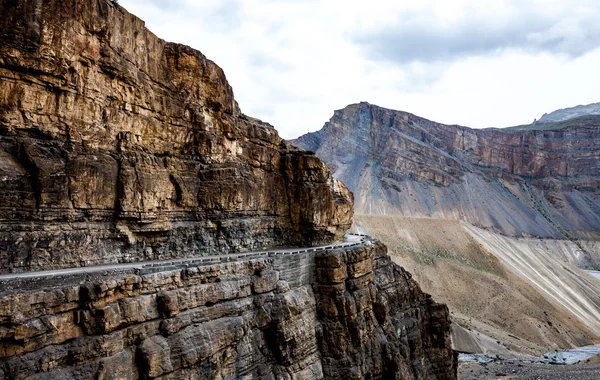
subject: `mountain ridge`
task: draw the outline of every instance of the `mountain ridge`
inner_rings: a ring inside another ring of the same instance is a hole
[[[321,130],[290,141],[303,149],[313,151],[331,167],[335,177],[343,181],[355,195],[355,209],[357,213],[433,217],[459,219],[512,236],[567,237],[600,238],[600,207],[599,203],[600,173],[600,123],[581,126],[572,126],[559,130],[532,130],[504,132],[496,129],[472,129],[467,127],[437,123],[406,112],[387,109],[362,102],[337,111]],[[491,204],[485,199],[498,199],[498,205]]]
[[[579,105],[556,110],[550,113],[545,114],[533,124],[540,123],[557,122],[564,121],[575,118],[587,115],[600,115],[600,102],[583,105]]]

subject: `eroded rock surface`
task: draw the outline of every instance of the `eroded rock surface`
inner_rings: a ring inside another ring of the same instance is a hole
[[[386,247],[376,241],[368,239],[358,246],[317,252],[295,254],[307,264],[291,270],[282,270],[294,256],[286,255],[142,275],[96,276],[83,281],[67,278],[60,280],[39,280],[38,290],[13,290],[4,282],[0,302],[0,379],[135,379],[139,378],[178,379],[230,378],[263,379],[455,379],[457,368],[455,353],[450,349],[450,327],[447,307],[431,300],[402,268],[391,262]]]
[[[333,179],[327,167],[315,156],[299,151],[280,138],[272,126],[241,114],[222,69],[192,48],[162,41],[144,27],[144,22],[108,0],[64,1],[30,0],[16,1],[0,0],[0,191],[0,273],[158,259],[282,246],[309,246],[339,239],[352,222],[352,194],[340,183]]]

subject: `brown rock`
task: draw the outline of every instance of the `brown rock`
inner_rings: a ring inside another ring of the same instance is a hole
[[[311,278],[310,273],[320,269],[340,270],[338,258],[350,254],[350,249],[319,252],[319,267],[308,265],[298,268],[296,272],[277,271],[275,267],[286,268],[270,258],[226,263],[137,276],[129,274],[97,275],[83,281],[76,277],[37,279],[39,290],[32,291],[12,286],[19,282],[11,281],[1,288],[0,370],[7,379],[44,378],[110,379],[160,378],[164,379],[257,377],[262,378],[332,379],[363,378],[370,374],[372,379],[456,378],[456,360],[450,348],[448,310],[423,293],[406,272],[391,262],[384,246],[375,241],[369,241],[360,248],[376,270],[365,276],[331,285],[318,282],[291,288],[284,279],[298,276]],[[294,258],[289,255],[277,258],[283,263],[293,262]],[[13,310],[34,310],[15,317]],[[66,305],[59,303],[66,297],[72,301]]]
[[[340,238],[352,222],[352,194],[338,181],[334,180],[326,166],[315,156],[297,150],[280,138],[272,126],[242,115],[222,70],[196,50],[159,39],[144,27],[143,22],[109,0],[63,1],[59,2],[28,0],[18,2],[0,1],[0,106],[0,177],[7,179],[0,182],[0,222],[1,228],[0,273],[213,254],[281,246],[308,246],[328,243]]]
[[[446,306],[434,303],[428,295],[424,294],[405,271],[391,262],[383,245],[378,242],[374,248],[364,248],[347,252],[347,258],[356,264],[356,252],[361,252],[367,259],[371,267],[378,268],[374,276],[362,276],[363,282],[352,280],[351,286],[315,285],[318,312],[323,316],[319,321],[319,346],[322,353],[324,378],[345,379],[366,377],[392,379],[421,378],[455,378],[457,369],[456,359],[450,347],[450,326],[448,322],[448,310]],[[391,271],[393,278],[391,282],[388,276]],[[325,259],[319,261],[324,264]]]
[[[273,291],[277,288],[277,286],[279,279],[279,273],[275,271],[262,271],[259,276],[254,276],[252,280],[252,288],[254,293],[264,293],[268,292]]]
[[[350,265],[348,265],[348,276],[351,278],[358,278],[366,275],[372,272],[372,261],[370,260],[364,260]]]
[[[344,250],[336,249],[329,252],[321,252],[316,255],[315,260],[317,267],[332,268],[336,268],[345,267],[346,261],[346,253]]]
[[[327,284],[331,284],[340,283],[346,280],[348,276],[347,269],[346,267],[335,267],[333,268],[317,268],[316,276],[319,283]]]
[[[154,336],[144,340],[138,348],[140,359],[140,372],[150,378],[154,378],[173,371],[173,367],[170,360],[170,348],[167,340],[161,336]]]

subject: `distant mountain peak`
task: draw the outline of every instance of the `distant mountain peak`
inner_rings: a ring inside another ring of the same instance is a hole
[[[583,116],[590,115],[600,115],[600,102],[586,105],[580,105],[568,108],[561,109],[545,114],[538,120],[535,122],[538,123],[559,122]]]

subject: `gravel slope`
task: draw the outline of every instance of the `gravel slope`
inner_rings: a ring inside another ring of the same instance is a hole
[[[461,351],[524,358],[535,356],[556,349],[563,349],[599,343],[598,325],[593,320],[594,306],[600,303],[600,282],[560,259],[567,252],[549,251],[562,247],[566,250],[569,246],[539,240],[513,239],[472,227],[462,221],[391,216],[356,215],[354,229],[358,232],[365,232],[385,242],[390,249],[392,258],[411,272],[422,288],[441,301],[448,304],[457,327],[454,333],[455,347]],[[536,269],[517,271],[507,265],[507,257],[524,260],[548,260],[548,266],[535,277]],[[550,286],[559,280],[569,288],[560,294],[570,301],[561,302],[548,294],[558,288]],[[584,280],[576,281],[578,275],[584,276]],[[586,290],[587,285],[598,290]],[[547,284],[539,288],[538,283]],[[591,323],[587,326],[584,320]]]

